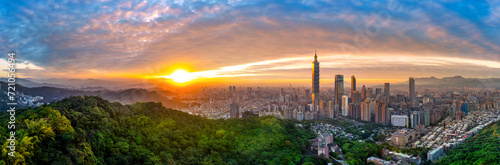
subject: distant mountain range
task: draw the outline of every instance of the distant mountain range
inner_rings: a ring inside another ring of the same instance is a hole
[[[452,77],[442,77],[444,78],[429,77],[415,78],[415,82],[416,88],[460,88],[467,87],[488,88],[493,88],[500,89],[500,78],[483,78],[485,79],[477,78],[465,78],[461,76],[456,76]],[[409,80],[404,82],[390,84],[392,89],[401,88],[408,88],[409,84]],[[382,87],[384,86],[379,86]]]
[[[31,81],[22,79],[16,79],[16,92],[22,93],[26,95],[35,96],[41,96],[44,98],[43,103],[49,103],[53,101],[58,101],[64,98],[67,98],[71,96],[88,95],[100,96],[105,99],[111,102],[119,102],[123,104],[129,104],[137,102],[162,102],[166,107],[171,108],[181,108],[186,106],[186,104],[182,102],[166,97],[169,94],[174,95],[167,90],[161,90],[162,95],[155,91],[149,91],[145,89],[139,88],[132,88],[120,90],[108,90],[101,87],[87,87],[86,89],[92,88],[92,90],[88,90],[76,89],[53,87],[55,84],[41,83],[35,83]],[[8,86],[6,82],[2,80],[0,80],[1,93],[7,92],[7,88]],[[7,94],[0,96],[0,97],[4,103],[7,99]],[[25,87],[24,85],[32,86],[30,87]]]
[[[44,79],[22,78],[16,78],[16,84],[22,85],[22,86],[31,88],[36,87],[51,87],[62,88],[77,89],[85,91],[113,90],[135,88],[142,88],[147,89],[156,87],[156,85],[143,82],[137,79],[117,80],[111,80],[89,79]],[[0,78],[0,81],[7,82],[7,78]]]
[[[500,78],[488,78],[484,79],[476,78],[465,78],[461,76],[455,76],[453,77],[444,77],[440,79],[435,77],[423,78],[416,78],[415,81],[416,85],[430,86],[443,87],[467,87],[488,88],[500,88]],[[404,83],[408,84],[408,80]]]

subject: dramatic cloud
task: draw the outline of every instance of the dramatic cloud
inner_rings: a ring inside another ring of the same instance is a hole
[[[0,50],[4,52],[15,51],[20,62],[25,64],[20,72],[26,77],[73,77],[78,78],[152,75],[145,68],[152,67],[167,67],[182,64],[189,65],[198,77],[225,77],[244,76],[248,78],[270,79],[299,79],[310,80],[310,70],[314,49],[318,49],[321,65],[321,75],[327,78],[337,74],[355,74],[367,79],[405,79],[409,76],[447,76],[462,75],[468,77],[500,77],[500,3],[496,1],[445,1],[441,2],[429,1],[400,2],[395,0],[385,1],[330,1],[324,0],[302,1],[241,1],[235,0],[219,1],[105,1],[95,2],[72,0],[50,1],[0,1]],[[155,77],[170,73],[154,73]]]

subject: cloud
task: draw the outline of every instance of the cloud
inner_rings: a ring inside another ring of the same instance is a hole
[[[496,1],[476,2],[445,2],[425,1],[419,2],[379,1],[239,1],[104,1],[92,3],[84,1],[54,1],[40,2],[32,1],[0,2],[0,18],[3,22],[0,27],[0,50],[14,50],[18,52],[20,61],[30,63],[44,69],[44,76],[71,76],[77,73],[87,76],[94,74],[144,74],[144,67],[153,65],[170,66],[179,63],[189,63],[198,72],[216,71],[217,76],[227,77],[233,74],[264,77],[281,73],[286,74],[286,69],[305,70],[309,67],[313,49],[319,49],[319,54],[328,55],[322,63],[325,69],[336,69],[341,72],[349,69],[370,72],[374,70],[398,74],[394,69],[404,70],[407,65],[426,74],[456,75],[448,71],[454,67],[464,65],[487,69],[485,73],[475,72],[473,68],[462,71],[473,77],[497,74],[499,68],[493,67],[500,60],[499,5]],[[243,73],[218,72],[229,66],[245,66],[249,64],[260,64],[248,66]],[[301,59],[284,62],[261,64],[269,61],[296,58]],[[370,76],[388,75],[379,72]],[[464,60],[469,62],[458,63],[453,60]],[[34,71],[25,75],[37,76]],[[407,59],[417,60],[409,64]]]

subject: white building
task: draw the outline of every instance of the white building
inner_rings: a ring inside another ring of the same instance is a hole
[[[439,159],[445,155],[444,148],[445,147],[441,146],[437,148],[432,150],[427,153],[428,159],[429,160],[434,161]]]
[[[343,95],[342,98],[342,115],[344,116],[348,116],[348,105],[349,105],[348,101],[348,97],[347,95]]]
[[[394,126],[402,127],[406,127],[408,123],[408,116],[404,115],[392,115],[391,120],[391,124]]]

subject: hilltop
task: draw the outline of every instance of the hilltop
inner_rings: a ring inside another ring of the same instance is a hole
[[[299,164],[303,159],[303,155],[308,144],[308,139],[315,135],[304,129],[298,129],[292,121],[284,120],[273,117],[267,117],[243,119],[213,120],[187,114],[183,112],[163,107],[161,103],[139,103],[124,105],[117,102],[112,103],[97,96],[73,96],[63,100],[39,107],[18,110],[16,114],[17,129],[16,138],[16,158],[7,156],[7,150],[1,150],[0,158],[0,164],[138,164],[282,164],[286,163]],[[8,132],[6,125],[8,118],[6,113],[2,113],[0,120],[0,141],[6,149]]]

